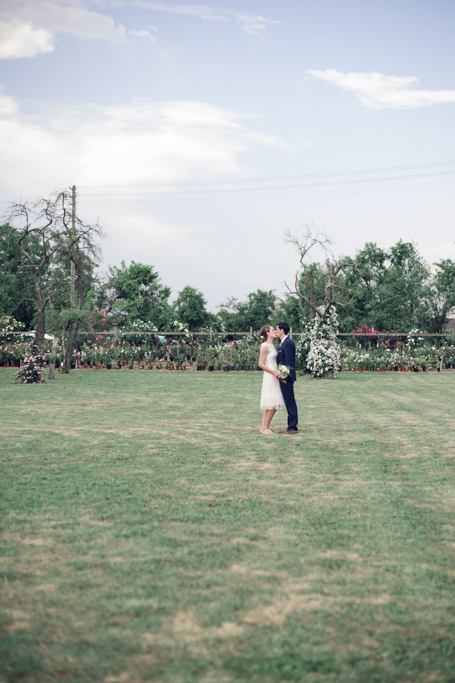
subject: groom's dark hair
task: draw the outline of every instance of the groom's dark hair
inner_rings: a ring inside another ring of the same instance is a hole
[[[288,335],[290,330],[290,326],[288,323],[284,322],[279,322],[278,324],[277,322],[277,327],[284,331],[285,334]]]

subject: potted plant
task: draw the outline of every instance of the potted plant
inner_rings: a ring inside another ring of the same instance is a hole
[[[239,351],[235,348],[233,348],[231,352],[231,370],[237,370],[239,366]]]
[[[215,353],[213,348],[208,348],[206,354],[206,359],[207,363],[208,371],[211,372],[214,370],[215,357]]]
[[[107,369],[110,370],[112,367],[112,355],[110,349],[107,347],[106,346],[104,353],[104,360],[106,364]]]
[[[378,370],[378,371],[385,372],[385,361],[383,356],[381,355],[379,355],[376,360],[376,366]]]
[[[229,371],[229,367],[228,354],[225,348],[224,347],[221,351],[220,356],[220,365],[223,371],[225,372]]]

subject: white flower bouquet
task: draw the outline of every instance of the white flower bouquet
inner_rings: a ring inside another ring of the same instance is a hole
[[[277,370],[278,374],[278,378],[281,380],[285,380],[289,377],[291,373],[291,369],[287,366],[283,365],[278,365],[278,369]]]

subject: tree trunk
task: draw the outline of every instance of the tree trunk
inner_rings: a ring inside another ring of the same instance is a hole
[[[57,353],[57,348],[59,343],[62,339],[67,329],[68,325],[67,323],[62,330],[58,338],[54,338],[52,346],[50,362],[49,367],[48,380],[55,379],[55,361]]]
[[[77,318],[70,326],[68,343],[66,348],[64,362],[62,370],[63,374],[69,374],[71,363],[71,359],[73,351],[77,343],[78,328],[82,318],[81,314],[81,318]],[[85,291],[84,292],[83,279],[83,269],[84,263],[79,253],[79,258],[73,260],[75,268],[77,280],[77,306],[82,315],[82,309]]]
[[[78,323],[77,321],[70,326],[69,337],[65,352],[65,356],[62,370],[63,374],[69,374],[71,363],[71,359],[77,336]]]
[[[333,291],[335,283],[335,268],[328,258],[327,260],[327,270],[324,296],[326,305],[329,305],[333,298]]]
[[[314,304],[314,275],[312,270],[308,281],[309,287],[309,300],[311,304],[311,306],[309,306],[309,314],[308,318],[310,323],[314,318],[315,314],[313,306]]]
[[[54,338],[52,346],[51,355],[49,366],[48,381],[51,380],[55,379],[55,361],[57,350],[58,343],[59,339],[54,337]]]
[[[42,300],[38,302],[38,312],[37,321],[34,340],[34,345],[41,350],[43,345],[45,332],[45,304]]]

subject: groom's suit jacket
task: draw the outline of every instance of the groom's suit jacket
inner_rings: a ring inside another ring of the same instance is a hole
[[[277,360],[277,364],[285,365],[289,367],[291,371],[291,373],[287,381],[296,381],[295,361],[296,353],[295,345],[293,341],[290,337],[286,337],[286,338],[281,344],[278,350]]]

